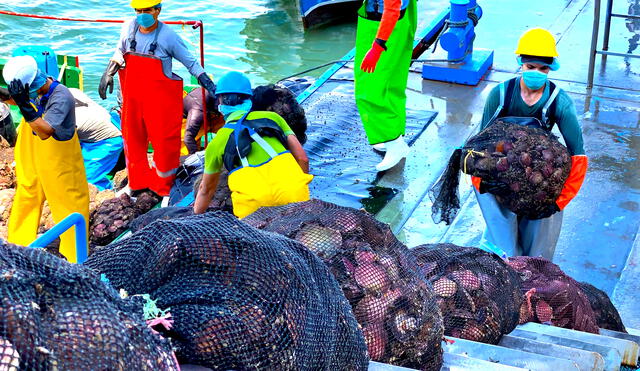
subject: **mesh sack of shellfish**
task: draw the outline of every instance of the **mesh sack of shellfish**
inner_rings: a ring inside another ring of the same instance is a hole
[[[421,245],[410,250],[415,257],[421,271],[433,286],[444,321],[445,335],[486,343],[497,344],[503,335],[512,332],[518,324],[520,306],[522,301],[521,290],[521,281],[517,272],[510,267],[498,256],[473,247],[463,247],[450,244],[434,244],[432,245]]]
[[[326,369],[365,370],[368,364],[364,338],[338,284],[324,264],[302,245],[288,238],[256,229],[225,212],[219,211],[175,219],[155,221],[124,240],[96,249],[85,264],[106,276],[114,287],[126,290],[130,295],[148,294],[160,310],[169,310],[174,321],[171,330],[157,330],[172,340],[179,361],[220,370],[242,370],[255,369],[288,370]]]
[[[587,297],[595,314],[597,323],[600,328],[608,329],[614,331],[622,332],[626,333],[627,332],[619,313],[611,301],[609,297],[605,292],[586,282],[579,282],[580,286]]]
[[[28,248],[0,242],[0,370],[30,370],[177,370],[178,366],[173,355],[171,345],[148,328],[143,316],[143,307],[128,299],[122,299],[117,292],[92,271],[80,265],[71,264],[40,249]]]
[[[518,215],[532,220],[548,216],[548,209],[558,198],[571,169],[571,160],[567,148],[552,134],[542,129],[503,121],[499,120],[468,140],[463,148],[455,150],[449,161],[446,171],[430,191],[430,197],[433,202],[432,211],[434,221],[450,224],[456,216],[460,206],[458,185],[461,172],[487,180],[500,181],[508,185],[509,189],[505,194],[495,195],[499,203]]]
[[[506,262],[518,272],[523,280],[522,289],[524,296],[522,305],[520,309],[520,323],[535,322],[587,332],[599,333],[596,316],[587,297],[581,287],[579,283],[562,271],[559,266],[546,259],[539,257],[521,257],[510,257]]]
[[[324,261],[339,283],[363,331],[371,359],[400,366],[426,370],[439,370],[442,363],[442,353],[441,342],[443,338],[442,320],[432,288],[420,273],[411,253],[393,234],[387,225],[379,222],[371,215],[366,212],[339,206],[318,199],[279,207],[263,208],[242,220],[264,230],[281,234],[301,242]]]

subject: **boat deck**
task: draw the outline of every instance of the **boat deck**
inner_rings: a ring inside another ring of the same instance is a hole
[[[573,98],[584,133],[585,148],[590,160],[590,166],[584,186],[578,196],[566,209],[563,228],[553,261],[577,280],[590,282],[608,293],[620,309],[626,326],[640,328],[640,307],[634,304],[633,294],[638,292],[640,252],[638,233],[640,225],[640,81],[640,60],[610,57],[605,62],[598,56],[596,67],[595,87],[590,91],[586,89],[588,58],[593,18],[593,0],[542,0],[526,3],[507,0],[479,1],[485,13],[477,29],[476,48],[495,49],[494,67],[478,86],[472,87],[423,80],[420,73],[421,63],[414,64],[408,88],[422,95],[409,101],[408,105],[419,105],[440,112],[435,120],[419,138],[403,167],[394,168],[383,176],[379,185],[403,190],[376,217],[389,223],[400,238],[411,247],[424,243],[447,242],[473,246],[479,241],[484,223],[474,197],[470,195],[471,185],[463,183],[461,196],[464,206],[455,222],[451,226],[435,225],[431,218],[431,204],[427,192],[444,170],[451,152],[477,131],[485,99],[491,89],[498,83],[516,75],[518,67],[513,53],[519,37],[527,28],[538,26],[548,28],[557,36],[561,67],[551,78]],[[613,19],[610,50],[624,52],[635,49],[638,39],[635,29],[640,29],[640,20]],[[422,28],[448,5],[448,1],[436,0],[427,5],[427,16],[420,14]],[[629,4],[619,0],[614,6],[614,12],[627,14]],[[439,57],[427,51],[421,58]]]

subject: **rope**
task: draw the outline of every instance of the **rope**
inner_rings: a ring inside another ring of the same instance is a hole
[[[70,21],[78,22],[101,23],[124,23],[126,20],[112,19],[96,19],[76,18],[62,17],[39,15],[0,10],[0,14],[23,17],[41,19],[55,20]],[[200,24],[200,21],[162,21],[166,24],[179,25],[191,25],[197,28]]]
[[[478,14],[477,16],[476,11],[477,10],[479,6],[476,4],[475,6],[468,9],[468,17],[473,23],[473,24],[475,28],[478,24],[479,20]]]
[[[474,158],[474,154],[476,154],[480,156],[481,157],[486,157],[486,155],[484,153],[473,150],[467,150],[467,153],[464,159],[463,164],[463,171],[465,174],[469,174],[467,172],[467,159],[470,157]]]

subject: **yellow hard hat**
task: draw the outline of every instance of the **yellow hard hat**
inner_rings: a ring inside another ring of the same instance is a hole
[[[514,54],[546,57],[552,57],[554,58],[558,56],[555,39],[549,31],[541,28],[534,28],[525,32],[521,37],[518,43],[518,47]]]
[[[130,4],[132,8],[137,9],[144,9],[153,7],[159,5],[161,2],[161,0],[131,0]]]

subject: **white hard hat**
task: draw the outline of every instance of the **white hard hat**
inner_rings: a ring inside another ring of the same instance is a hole
[[[33,57],[26,55],[14,57],[8,60],[3,69],[3,77],[7,85],[15,79],[19,80],[24,84],[31,84],[35,79],[38,69],[37,63]]]

